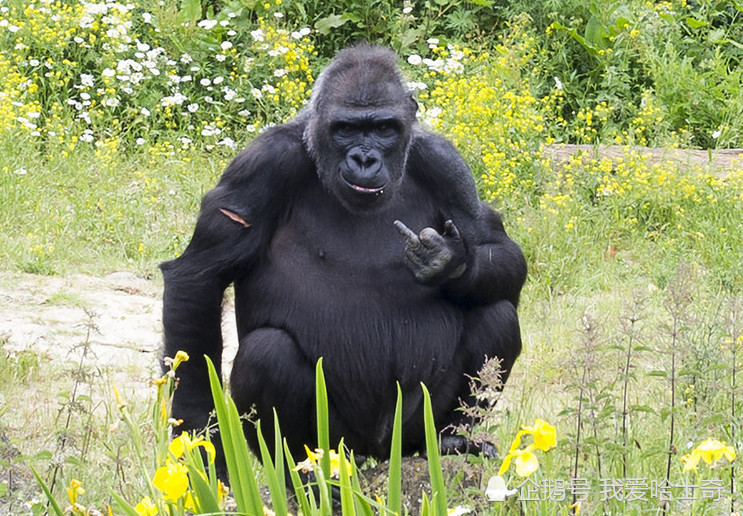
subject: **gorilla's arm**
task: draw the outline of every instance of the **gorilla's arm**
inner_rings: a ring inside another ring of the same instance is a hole
[[[181,429],[203,429],[213,406],[204,355],[209,356],[219,372],[221,368],[222,346],[221,320],[223,295],[226,288],[233,280],[249,272],[254,263],[263,255],[282,210],[287,206],[299,182],[298,173],[292,178],[287,171],[298,171],[311,166],[301,145],[301,129],[294,135],[291,127],[284,126],[259,137],[227,167],[218,185],[204,197],[191,242],[179,258],[161,265],[164,281],[163,307],[164,355],[172,357],[181,349],[190,355],[190,360],[180,365],[178,371],[179,383],[173,402],[173,417],[184,419]]]
[[[520,249],[507,235],[499,215],[478,199],[476,187],[471,171],[453,145],[442,137],[428,133],[418,133],[410,152],[411,172],[418,182],[427,187],[438,201],[446,221],[440,231],[424,227],[418,238],[436,242],[443,255],[452,255],[452,260],[444,260],[443,274],[433,275],[439,282],[444,293],[459,303],[469,305],[482,305],[505,299],[517,306],[520,292],[526,277],[526,261]],[[405,239],[409,266],[415,275],[416,264],[410,260],[409,251],[410,243]]]

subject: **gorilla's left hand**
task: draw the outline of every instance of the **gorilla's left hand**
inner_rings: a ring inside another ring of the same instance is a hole
[[[466,249],[458,230],[451,220],[446,220],[443,235],[430,227],[425,228],[417,235],[400,221],[398,219],[393,223],[405,244],[406,265],[419,283],[430,286],[437,285],[447,280],[456,278],[462,275],[466,269]]]

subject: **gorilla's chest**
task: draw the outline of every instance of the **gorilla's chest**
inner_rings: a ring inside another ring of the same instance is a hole
[[[457,344],[461,330],[461,312],[442,298],[439,289],[417,284],[405,264],[404,246],[393,224],[398,218],[416,232],[427,226],[438,227],[441,216],[418,191],[402,191],[383,212],[361,215],[350,214],[337,204],[321,196],[310,196],[298,202],[274,233],[265,260],[235,287],[241,306],[250,307],[237,315],[241,335],[265,325],[288,329],[308,355],[320,355],[331,349],[339,355],[359,357],[372,352],[380,363],[419,362],[425,358],[411,355],[424,350],[426,364],[435,356],[444,359]]]

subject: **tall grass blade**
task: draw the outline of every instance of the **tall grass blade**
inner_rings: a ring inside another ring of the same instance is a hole
[[[389,464],[387,498],[387,508],[391,511],[398,514],[402,514],[401,489],[402,475],[401,471],[402,465],[402,455],[401,451],[402,433],[402,393],[399,383],[397,383],[397,399],[394,419]]]
[[[49,504],[54,511],[57,516],[65,516],[64,512],[56,501],[48,487],[41,478],[36,471],[35,468],[31,467],[31,470],[37,482],[41,488],[48,500]]]
[[[296,464],[293,459],[289,450],[288,445],[284,439],[283,444],[284,455],[287,462],[287,466],[298,506],[301,514],[309,516],[318,514],[314,498],[308,499],[306,488],[301,479],[297,471],[294,470]]]
[[[431,506],[432,514],[436,516],[446,516],[447,512],[447,508],[446,493],[440,461],[438,439],[434,421],[430,395],[425,385],[421,384],[424,396],[424,411],[425,433],[426,447],[428,464],[431,487]]]
[[[343,516],[356,516],[355,506],[353,492],[351,484],[350,475],[352,471],[346,455],[342,439],[338,446],[339,459],[340,489],[341,507]]]
[[[260,495],[252,469],[253,461],[248,450],[239,415],[232,399],[225,395],[213,364],[209,358],[205,356],[208,368],[210,384],[215,405],[220,433],[231,486],[239,512],[257,515],[263,514],[263,507]]]
[[[330,455],[329,453],[330,447],[328,402],[326,386],[322,365],[322,356],[318,361],[316,367],[316,401],[317,431],[318,447],[323,450],[323,455],[320,462],[324,477],[329,479],[331,470],[330,465]]]
[[[283,482],[280,482],[278,477],[284,475],[283,471],[277,472],[273,460],[263,437],[260,425],[260,420],[257,423],[257,433],[264,473],[273,504],[273,509],[276,514],[283,515],[287,514],[286,498],[283,486]],[[274,432],[277,433],[278,429]]]

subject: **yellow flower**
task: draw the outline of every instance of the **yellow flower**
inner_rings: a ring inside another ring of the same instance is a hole
[[[183,362],[188,361],[190,357],[189,356],[185,351],[179,350],[176,354],[174,359],[173,362],[172,370],[176,370],[177,367]]]
[[[215,448],[211,442],[205,441],[202,435],[192,440],[187,432],[183,432],[180,436],[172,440],[168,448],[170,453],[177,459],[182,457],[186,450],[191,451],[199,447],[203,448],[207,454],[210,462],[214,462],[216,453]]]
[[[139,516],[157,516],[158,512],[156,507],[152,501],[149,496],[142,498],[141,502],[134,508]]]
[[[715,467],[718,461],[724,456],[731,463],[736,457],[736,453],[733,447],[726,445],[726,443],[712,438],[708,438],[698,446],[689,454],[685,455],[679,459],[684,463],[683,471],[686,472],[691,470],[695,470],[701,458],[708,465]]]
[[[535,448],[545,451],[548,451],[556,446],[556,428],[545,421],[537,418],[533,426],[531,427],[523,426],[522,431],[529,433],[533,436]]]
[[[501,476],[508,470],[512,460],[513,460],[517,474],[522,477],[528,477],[538,469],[539,465],[537,457],[532,452],[534,445],[530,445],[522,450],[512,450],[507,454],[499,470],[498,475]]]
[[[323,449],[315,449],[314,452],[309,449],[307,445],[305,445],[305,450],[308,458],[300,462],[292,469],[295,471],[299,471],[306,473],[314,471],[315,467],[323,457]],[[340,478],[340,456],[336,451],[331,449],[329,452],[331,469],[331,478]],[[352,476],[352,468],[349,468],[348,475]]]
[[[527,435],[532,435],[534,442],[533,447],[544,451],[548,451],[556,446],[556,428],[545,421],[541,419],[537,418],[533,426],[522,426],[522,428],[517,434],[510,448],[510,452],[514,450],[520,445],[522,436]]]
[[[153,478],[152,483],[156,488],[162,492],[166,500],[174,501],[180,498],[186,493],[189,484],[188,479],[188,470],[185,465],[167,460],[165,466],[158,468]]]
[[[67,490],[68,495],[71,505],[74,506],[76,505],[78,496],[84,493],[84,489],[80,486],[82,485],[80,481],[75,479],[71,479],[70,486]]]

